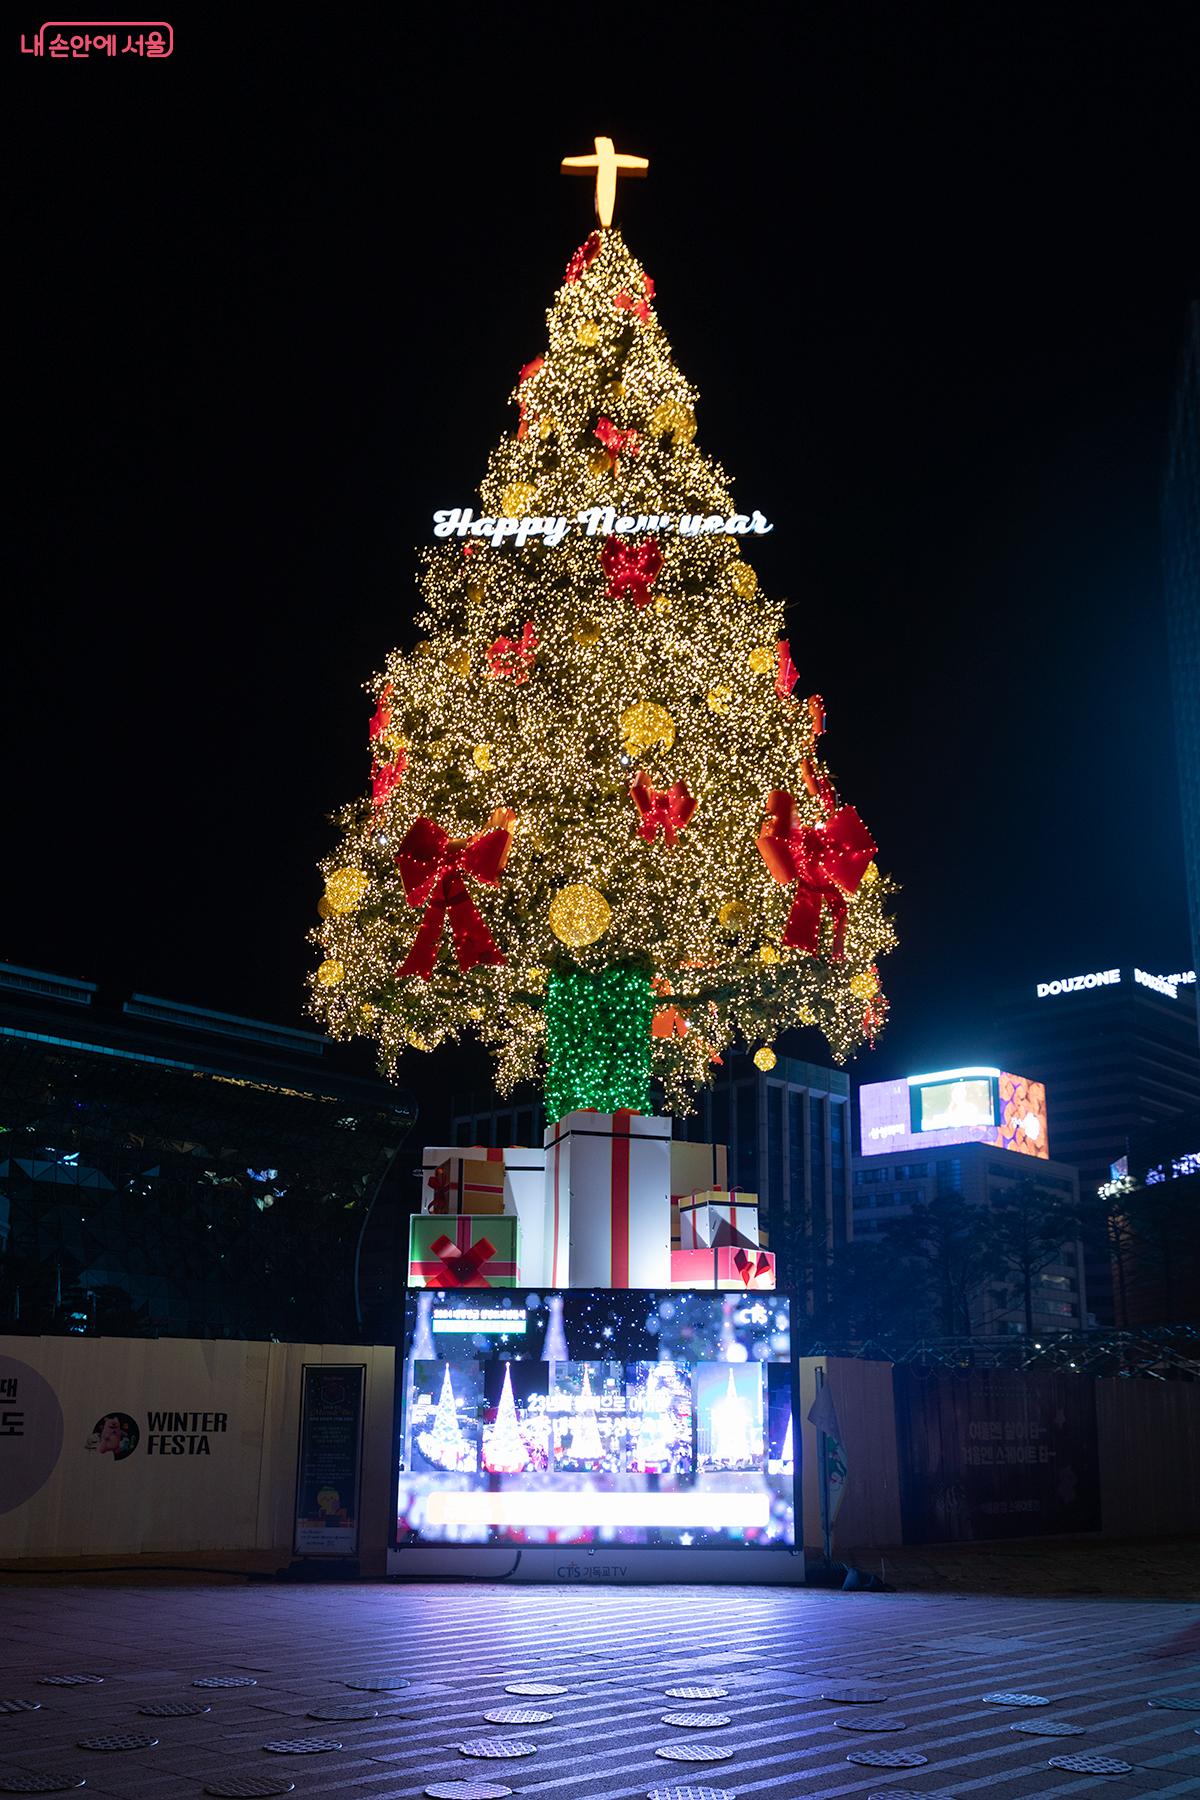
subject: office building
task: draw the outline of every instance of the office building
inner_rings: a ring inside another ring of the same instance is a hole
[[[1162,508],[1165,603],[1191,935],[1193,968],[1200,968],[1200,301],[1191,301],[1179,382],[1171,423]]]
[[[849,1077],[842,1072],[780,1056],[771,1071],[759,1070],[748,1056],[726,1056],[711,1084],[696,1095],[696,1111],[673,1122],[677,1138],[728,1145],[730,1184],[760,1196],[760,1219],[776,1257],[779,1285],[798,1293],[812,1319],[820,1321],[828,1303],[831,1262],[852,1236],[852,1209]],[[507,1105],[488,1093],[455,1104],[452,1130],[455,1144],[541,1143],[544,1118],[539,1098],[528,1096]]]
[[[93,983],[0,964],[0,1331],[36,1334],[63,1332],[344,1342],[394,1327],[402,1307],[405,1234],[393,1209],[410,1206],[406,1141],[416,1115],[410,1099],[386,1083],[345,1072],[335,1047],[318,1035],[137,994],[117,1009],[100,1005]]]
[[[889,1242],[888,1227],[923,1207],[953,1198],[980,1210],[1002,1209],[1024,1185],[1031,1183],[1046,1207],[1073,1213],[1078,1207],[1078,1176],[1072,1167],[1051,1158],[1046,1089],[1041,1082],[989,1066],[973,1066],[862,1085],[858,1092],[859,1146],[853,1170],[854,1238],[864,1244]],[[1024,1275],[995,1257],[977,1281],[962,1284],[959,1324],[973,1335],[997,1336],[1024,1332],[1031,1323],[1035,1333],[1077,1329],[1089,1323],[1083,1248],[1073,1237],[1062,1245],[1030,1246],[1027,1254],[1032,1318],[1027,1318]]]

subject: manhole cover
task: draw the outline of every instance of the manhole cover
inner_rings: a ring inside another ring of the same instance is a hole
[[[880,1713],[878,1714],[862,1714],[849,1718],[836,1720],[835,1724],[841,1729],[864,1732],[896,1732],[907,1728],[905,1721],[895,1715]]]
[[[1084,1728],[1062,1721],[1051,1719],[1022,1722],[1009,1726],[1012,1730],[1032,1735],[1063,1736],[1084,1735]]]
[[[205,1795],[221,1797],[221,1800],[255,1800],[255,1797],[277,1796],[293,1792],[295,1788],[295,1782],[285,1778],[258,1776],[235,1776],[216,1779],[208,1783],[203,1790]]]
[[[306,1717],[313,1720],[327,1722],[351,1722],[371,1720],[382,1716],[379,1708],[374,1706],[348,1704],[314,1708],[307,1712]]]
[[[511,1694],[542,1697],[564,1695],[570,1691],[567,1686],[546,1682],[525,1681],[506,1684],[504,1691]]]
[[[113,1732],[86,1737],[77,1741],[78,1747],[87,1750],[110,1752],[138,1750],[156,1746],[159,1742],[158,1738],[148,1734],[125,1732]]]
[[[1048,1697],[1013,1691],[1000,1691],[984,1694],[981,1698],[986,1703],[1015,1707],[1034,1707],[1047,1706],[1052,1703]]]
[[[156,1718],[166,1718],[192,1716],[208,1713],[212,1710],[210,1703],[163,1702],[143,1705],[137,1708],[139,1715]]]
[[[675,1699],[697,1700],[706,1699],[722,1699],[728,1697],[730,1690],[719,1686],[679,1686],[664,1690],[667,1697]]]
[[[397,1691],[410,1687],[410,1681],[406,1678],[379,1676],[362,1676],[356,1678],[343,1680],[342,1685],[354,1691],[371,1692],[386,1692]]]
[[[503,1739],[491,1738],[460,1743],[457,1747],[461,1754],[474,1758],[487,1759],[501,1759],[522,1757],[535,1754],[537,1750],[536,1745]]]
[[[851,1685],[829,1685],[822,1688],[820,1698],[826,1701],[842,1704],[878,1704],[890,1698],[889,1694],[874,1687]]]
[[[847,1761],[864,1766],[904,1768],[921,1766],[927,1763],[929,1759],[920,1753],[902,1750],[879,1750],[861,1749],[848,1753]]]
[[[1148,1705],[1155,1708],[1190,1711],[1200,1711],[1200,1697],[1189,1695],[1161,1695],[1149,1698]]]
[[[502,1800],[514,1792],[506,1785],[484,1781],[452,1781],[429,1784],[423,1791],[432,1800]]]
[[[76,1790],[86,1785],[85,1778],[58,1774],[8,1772],[0,1777],[0,1793],[29,1794],[59,1793]]]
[[[339,1751],[344,1747],[337,1739],[314,1737],[316,1738],[272,1740],[261,1747],[266,1751],[277,1754],[297,1755]]]
[[[202,1689],[212,1689],[235,1688],[257,1685],[257,1678],[240,1675],[215,1675],[193,1679],[191,1686]]]
[[[551,1722],[555,1715],[548,1711],[531,1708],[502,1707],[484,1713],[485,1722],[506,1725],[532,1725]]]
[[[11,1714],[28,1711],[40,1710],[41,1706],[40,1702],[18,1699],[0,1700],[0,1714]]]
[[[1132,1772],[1133,1765],[1125,1761],[1102,1755],[1074,1754],[1048,1758],[1048,1766],[1076,1772],[1083,1772],[1103,1774],[1122,1774]]]
[[[704,1743],[681,1742],[657,1747],[654,1753],[661,1758],[686,1762],[715,1762],[731,1760],[733,1755],[731,1750],[720,1748]]]
[[[102,1684],[105,1678],[94,1674],[74,1674],[52,1675],[39,1678],[39,1685],[47,1685],[61,1687],[65,1687]]]
[[[702,1712],[678,1711],[663,1715],[662,1722],[671,1726],[689,1729],[704,1729],[728,1726],[731,1722],[731,1716],[717,1712]]]

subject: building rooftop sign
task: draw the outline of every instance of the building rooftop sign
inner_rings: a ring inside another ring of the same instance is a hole
[[[1064,993],[1088,990],[1099,987],[1122,984],[1123,976],[1118,968],[1036,983],[1036,991],[1039,998],[1054,997]],[[1172,999],[1177,999],[1179,986],[1196,984],[1196,972],[1192,970],[1158,977],[1135,966],[1129,974],[1132,982]]]

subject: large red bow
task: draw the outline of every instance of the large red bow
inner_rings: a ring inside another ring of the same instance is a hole
[[[373,764],[371,777],[373,803],[377,808],[385,803],[401,779],[407,767],[407,756],[404,749],[396,750],[394,762],[386,764]]]
[[[514,815],[500,808],[492,816],[490,829],[468,840],[452,839],[436,821],[421,816],[408,830],[395,857],[410,907],[426,907],[418,933],[403,964],[396,970],[399,977],[417,974],[426,981],[432,974],[447,915],[460,968],[465,972],[480,963],[499,964],[506,962],[466,889],[465,874],[489,886],[497,885],[509,853]]]
[[[517,685],[527,681],[539,640],[531,621],[526,621],[520,640],[498,637],[488,648],[489,675],[493,677],[511,677]]]
[[[781,699],[788,699],[798,680],[798,672],[792,659],[788,639],[782,639],[777,642],[777,671],[775,683],[776,692]]]
[[[599,439],[609,453],[612,464],[615,471],[618,456],[626,451],[631,455],[638,455],[641,448],[636,430],[632,428],[620,429],[607,417],[601,416],[593,435]]]
[[[643,273],[643,298],[635,302],[628,290],[622,289],[615,298],[614,305],[617,310],[627,310],[643,324],[648,323],[650,316],[649,300],[655,295],[655,285],[651,276]]]
[[[654,538],[645,537],[635,544],[615,535],[606,538],[600,554],[602,567],[608,579],[607,597],[614,598],[627,594],[639,610],[645,607],[651,599],[650,590],[663,566],[662,552]]]
[[[792,794],[776,789],[767,796],[767,817],[756,844],[772,876],[784,886],[796,882],[796,894],[782,940],[784,945],[817,955],[823,905],[827,905],[835,923],[831,959],[842,959],[848,910],[845,895],[856,893],[866,867],[877,848],[854,807],[841,807],[819,828],[798,825]]]
[[[388,683],[381,692],[375,713],[370,720],[369,733],[371,738],[381,737],[389,729],[391,722],[391,713],[389,703],[392,693],[392,683]]]
[[[676,781],[668,790],[656,790],[645,771],[640,771],[630,789],[630,794],[640,815],[639,834],[648,842],[655,842],[660,826],[667,846],[674,845],[678,831],[686,826],[696,811],[698,802],[691,796],[683,781]]]
[[[444,1234],[430,1245],[431,1254],[442,1264],[444,1276],[440,1284],[446,1288],[469,1287],[486,1287],[490,1285],[481,1272],[483,1267],[496,1253],[496,1247],[484,1236],[464,1249]]]
[[[573,254],[567,268],[564,279],[565,283],[570,284],[578,281],[587,267],[594,261],[602,246],[600,232],[593,231],[584,242]]]

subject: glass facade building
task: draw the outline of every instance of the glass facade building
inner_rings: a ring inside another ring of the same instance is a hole
[[[380,1081],[343,1073],[331,1061],[332,1045],[317,1035],[135,994],[119,1011],[99,1007],[92,984],[0,964],[0,1332],[208,1337],[343,1342],[371,1336],[396,1318],[406,1271],[403,1259],[410,1185],[404,1147],[416,1110],[404,1094]]]
[[[1164,582],[1186,871],[1187,875],[1193,967],[1200,970],[1200,302],[1192,300],[1169,440],[1162,510]]]

